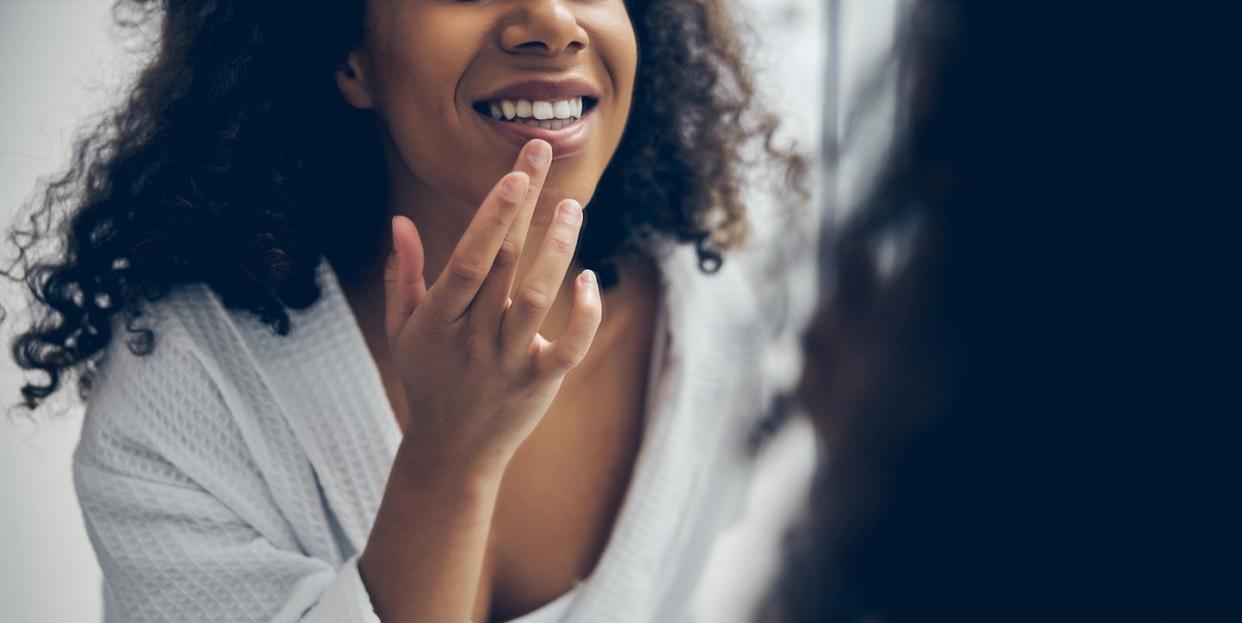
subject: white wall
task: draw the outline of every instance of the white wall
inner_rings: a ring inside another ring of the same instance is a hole
[[[56,172],[65,164],[71,139],[81,121],[113,100],[128,65],[112,24],[109,0],[3,0],[0,4],[0,223],[9,224],[20,204],[33,197],[36,178]],[[23,419],[0,418],[0,599],[0,618],[9,621],[56,622],[98,620],[101,609],[100,574],[84,530],[72,488],[69,458],[78,436],[80,408],[59,419],[35,424]],[[21,377],[7,352],[14,319],[21,317],[22,300],[13,298],[17,291],[7,287],[2,292],[5,310],[13,314],[3,326],[5,350],[0,358],[0,406],[14,405]],[[2,255],[7,261],[13,251],[5,240]]]

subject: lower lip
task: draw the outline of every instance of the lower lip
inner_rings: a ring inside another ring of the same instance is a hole
[[[541,139],[547,141],[552,147],[554,160],[573,155],[583,150],[588,140],[595,115],[593,108],[571,125],[555,130],[541,128],[520,123],[501,121],[475,112],[503,138],[520,148],[533,139]]]

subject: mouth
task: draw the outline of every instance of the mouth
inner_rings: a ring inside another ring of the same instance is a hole
[[[565,75],[557,78],[536,78],[513,83],[477,96],[471,105],[484,125],[496,137],[519,148],[532,139],[546,140],[553,147],[553,160],[577,154],[587,148],[601,113],[601,91],[592,81],[582,76]]]
[[[475,102],[472,107],[478,113],[500,123],[518,124],[548,130],[560,130],[577,123],[596,106],[598,100],[587,95],[557,100],[498,99]]]
[[[599,115],[593,114],[599,102],[595,97],[582,95],[552,99],[533,99],[501,97],[475,102],[472,107],[482,120],[500,139],[520,149],[524,144],[533,139],[546,140],[552,147],[554,160],[572,156],[584,150],[589,143],[595,119]]]

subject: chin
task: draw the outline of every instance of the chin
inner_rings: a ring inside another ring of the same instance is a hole
[[[567,171],[557,171],[555,162],[553,168],[545,182],[538,205],[540,209],[550,209],[564,199],[571,198],[577,201],[586,209],[595,192],[600,176],[592,175],[590,183],[583,183],[583,175]]]

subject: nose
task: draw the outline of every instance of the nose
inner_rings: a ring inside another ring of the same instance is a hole
[[[501,33],[501,45],[506,51],[517,54],[554,57],[566,52],[575,53],[589,46],[589,36],[579,23],[576,16],[563,0],[531,0],[517,3],[519,7]]]

